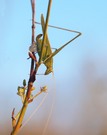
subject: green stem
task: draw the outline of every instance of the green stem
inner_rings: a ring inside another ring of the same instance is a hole
[[[22,124],[23,119],[27,109],[28,103],[26,100],[25,101],[21,110],[21,112],[18,120],[16,125],[11,134],[12,135],[16,135],[18,132]]]

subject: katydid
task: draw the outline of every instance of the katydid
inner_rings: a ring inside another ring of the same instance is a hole
[[[52,53],[51,46],[50,45],[50,41],[49,43],[47,32],[46,34],[46,39],[45,37],[43,52],[42,51],[43,55],[42,53],[42,58],[41,58],[43,62],[47,69],[46,68],[45,75],[46,75],[52,72],[53,70],[53,58],[50,59],[45,62],[44,62]],[[40,39],[42,35],[43,34],[39,34],[36,38],[37,50],[37,52],[40,58],[41,55],[41,49],[43,40],[41,39]],[[44,31],[45,24],[44,19],[42,14],[41,16],[41,21],[42,27],[42,31]]]
[[[58,29],[66,30],[72,32],[78,33],[78,35],[73,38],[59,48],[57,49],[53,52],[52,51],[50,43],[48,37],[47,33],[46,32],[46,37],[44,43],[43,47],[44,46],[42,54],[42,58],[41,59],[43,63],[46,67],[47,68],[45,72],[45,76],[46,75],[52,72],[53,70],[53,56],[54,56],[66,46],[71,42],[81,35],[81,33],[76,31],[69,30],[61,28]],[[36,38],[37,52],[39,56],[40,58],[41,56],[41,50],[43,39],[41,39],[42,35],[43,34],[39,34]],[[41,24],[43,33],[44,33],[45,23],[44,18],[42,13],[41,18]],[[54,27],[55,28],[54,26],[49,25],[50,27]],[[57,26],[56,28],[58,28]]]

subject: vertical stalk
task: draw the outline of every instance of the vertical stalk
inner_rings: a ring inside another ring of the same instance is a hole
[[[34,24],[35,20],[35,0],[31,0],[32,12],[32,37],[31,41],[32,41],[31,45],[35,44],[34,43],[35,35],[35,22]],[[35,60],[31,59],[31,63],[30,76],[31,77],[32,72],[34,68],[34,61]],[[34,56],[34,53],[33,54]]]
[[[31,93],[33,85],[34,80],[35,82],[34,75],[35,74],[32,74],[34,70],[34,61],[35,60],[31,59],[31,64],[30,75],[28,85],[28,87],[25,100],[22,107],[20,115],[18,119],[15,128],[14,126],[12,133],[11,131],[11,135],[16,135],[20,129],[20,128],[22,124],[22,122],[26,112],[28,106],[29,100]],[[32,10],[32,46],[34,44],[35,32],[35,0],[31,0]],[[33,55],[35,55],[34,52]]]
[[[35,35],[35,0],[31,0],[32,12],[32,45],[34,43]]]

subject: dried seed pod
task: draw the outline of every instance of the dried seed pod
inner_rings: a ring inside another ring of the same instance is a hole
[[[42,88],[41,86],[41,90],[40,88],[41,92],[47,92],[47,86],[43,86]]]
[[[37,45],[35,43],[33,44],[29,47],[29,51],[31,52],[35,52],[36,54],[37,50]]]

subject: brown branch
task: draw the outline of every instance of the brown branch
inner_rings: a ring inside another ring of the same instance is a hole
[[[33,45],[35,37],[35,0],[31,0],[32,12],[32,45]]]
[[[32,58],[31,59],[31,65],[30,72],[30,76],[28,84],[28,88],[26,98],[27,96],[27,100],[29,100],[31,94],[31,90],[33,86],[33,82],[35,81],[35,70],[34,66],[36,66],[35,60]],[[31,45],[33,46],[35,42],[35,0],[31,0],[32,12],[32,41]],[[36,59],[35,53],[33,52],[31,52],[33,57]]]

